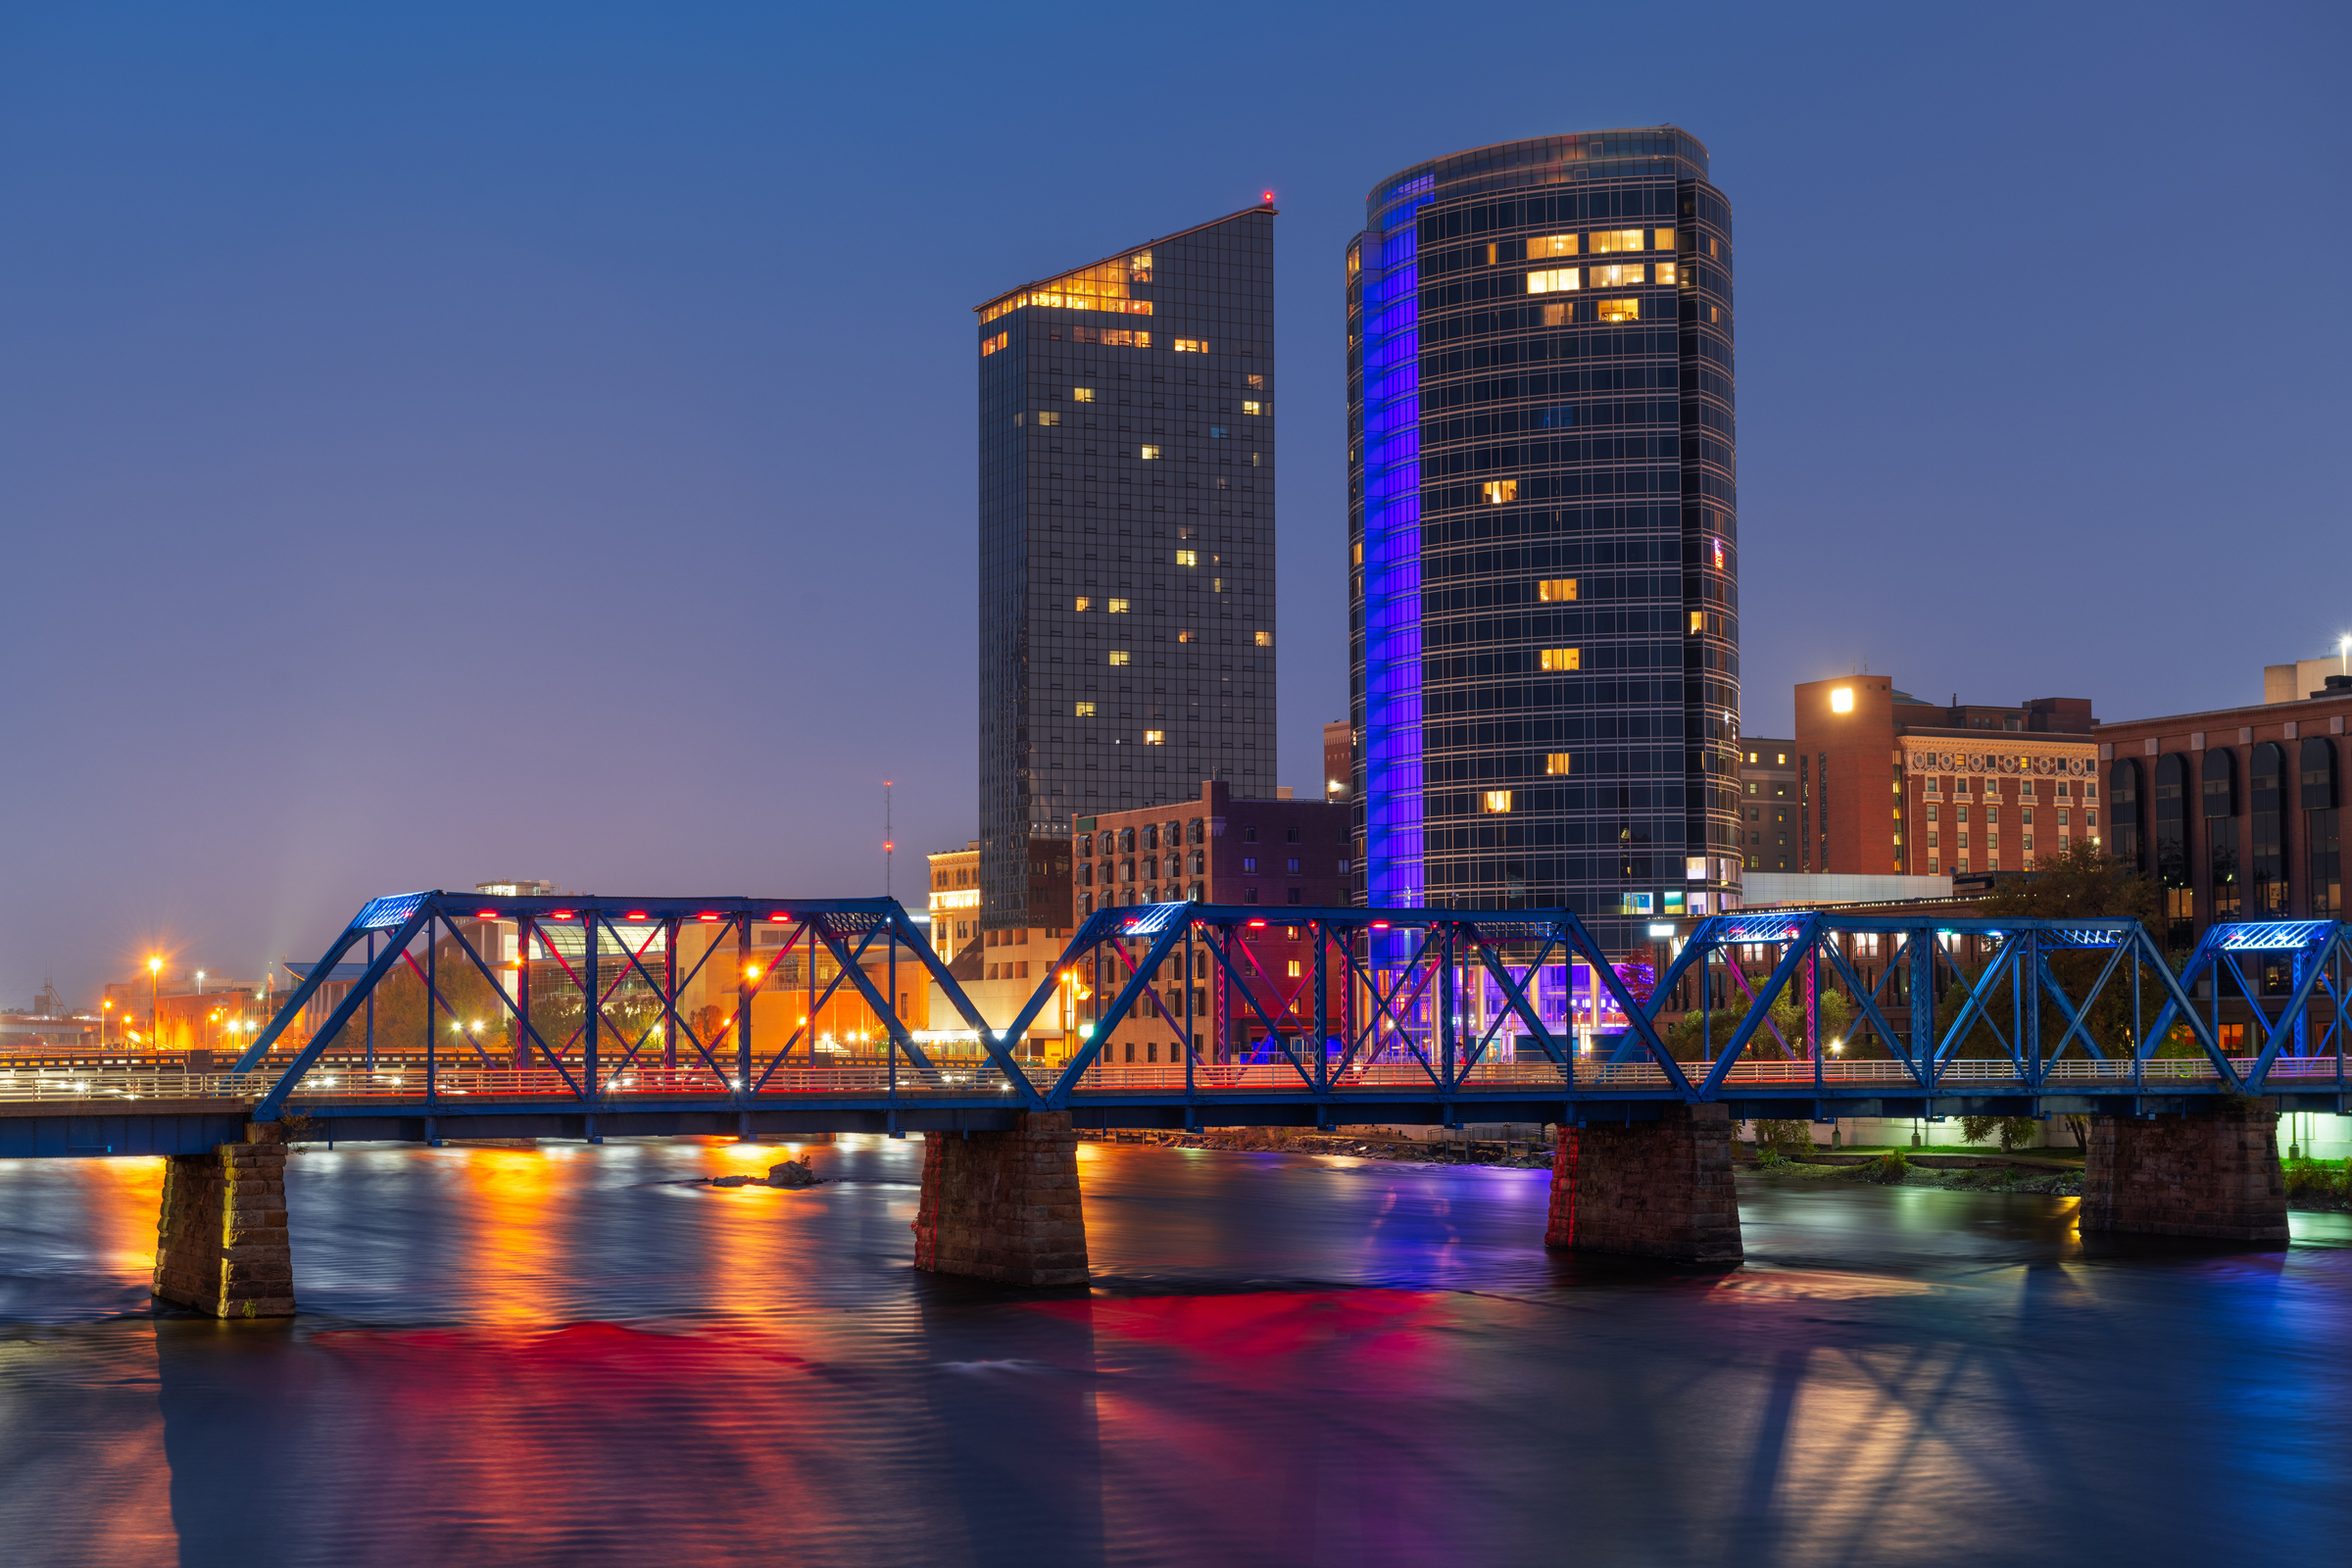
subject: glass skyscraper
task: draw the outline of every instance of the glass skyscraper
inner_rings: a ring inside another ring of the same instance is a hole
[[[1132,247],[1050,280],[1024,284],[978,307],[980,523],[980,865],[983,926],[990,930],[1069,925],[1069,837],[1074,816],[1197,799],[1202,779],[1227,779],[1238,796],[1275,795],[1275,397],[1272,304],[1273,207],[1269,203]]]
[[[1380,182],[1368,196],[1368,226],[1347,248],[1352,662],[1358,897],[1374,906],[1571,906],[1615,950],[1643,942],[1646,920],[1738,906],[1735,789],[1740,708],[1730,206],[1709,180],[1706,148],[1669,125],[1510,142],[1418,164]]]

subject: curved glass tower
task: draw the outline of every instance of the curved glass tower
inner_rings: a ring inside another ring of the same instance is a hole
[[[1735,768],[1740,707],[1730,205],[1709,180],[1705,146],[1671,126],[1518,141],[1417,164],[1380,182],[1368,196],[1368,227],[1348,246],[1351,624],[1358,899],[1376,906],[1570,906],[1618,950],[1643,943],[1648,920],[1739,906]]]

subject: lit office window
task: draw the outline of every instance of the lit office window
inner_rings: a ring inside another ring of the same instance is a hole
[[[1628,230],[1600,231],[1590,235],[1590,254],[1603,254],[1643,251],[1644,230],[1637,228]]]
[[[1545,760],[1545,771],[1548,776],[1568,776],[1572,770],[1572,754],[1562,753],[1546,754]]]
[[[1090,717],[1096,714],[1096,704],[1091,701],[1076,701],[1073,706],[1074,716],[1081,717]]]
[[[1644,268],[1642,264],[1596,266],[1591,269],[1591,286],[1597,288],[1641,285],[1644,279]]]
[[[1579,254],[1578,235],[1572,233],[1537,237],[1529,239],[1527,254],[1530,259],[1558,256],[1573,256]]]
[[[1546,671],[1573,671],[1581,669],[1581,649],[1575,648],[1543,649],[1540,654],[1540,667]]]
[[[1106,604],[1106,613],[1116,614],[1130,612],[1130,600],[1122,598],[1109,598]]]
[[[1087,612],[1093,608],[1093,600],[1091,596],[1078,596],[1073,601],[1075,612]]]
[[[1566,603],[1577,602],[1579,580],[1574,578],[1541,580],[1538,585],[1539,591],[1538,597],[1540,603]]]
[[[1482,811],[1491,814],[1508,813],[1512,808],[1512,792],[1508,790],[1490,790],[1482,793]]]
[[[1161,446],[1154,444],[1147,444],[1140,447],[1141,460],[1148,461],[1153,461],[1161,459]]]
[[[1165,744],[1165,730],[1152,729],[1142,732],[1144,744],[1153,746]]]
[[[1596,319],[1604,323],[1632,321],[1640,318],[1640,302],[1637,297],[1597,301]]]
[[[1181,566],[1191,567],[1198,565],[1198,551],[1189,549],[1177,549],[1174,554],[1175,564]]]
[[[1533,270],[1526,275],[1527,293],[1540,294],[1572,291],[1579,288],[1580,271],[1575,269]]]
[[[1089,387],[1073,387],[1073,400],[1079,402],[1092,402],[1096,400],[1096,389]]]
[[[1482,493],[1486,502],[1493,504],[1500,504],[1516,501],[1518,485],[1516,478],[1485,482],[1482,487]]]
[[[1130,651],[1122,650],[1110,650],[1107,656],[1107,662],[1114,666],[1125,666],[1130,664],[1131,661]]]
[[[1258,647],[1272,647],[1274,634],[1269,630],[1258,630],[1253,635],[1254,645]]]

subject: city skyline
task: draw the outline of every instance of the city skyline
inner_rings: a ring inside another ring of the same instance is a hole
[[[1344,348],[1331,271],[1370,182],[1417,158],[1583,124],[1700,126],[1742,221],[1746,724],[1788,734],[1788,690],[1867,662],[1925,691],[2021,701],[2053,676],[2115,720],[2251,701],[2249,666],[2330,651],[2347,618],[2326,574],[2276,564],[2329,559],[2336,507],[2320,466],[2246,457],[2324,446],[2342,397],[2309,344],[2341,339],[2345,306],[2323,289],[2286,332],[2256,317],[2198,331],[2164,245],[2216,191],[2264,211],[2340,179],[2339,14],[2284,10],[2257,36],[2216,31],[2186,8],[2135,12],[2128,59],[2095,17],[2034,15],[2031,52],[1996,19],[1958,37],[1934,18],[1895,16],[1867,30],[1721,10],[1661,55],[1637,18],[1537,21],[1526,42],[1616,64],[1574,95],[1494,93],[1470,40],[1427,39],[1411,105],[1367,126],[1360,86],[1388,69],[1371,25],[1338,41],[1302,18],[1265,18],[1245,73],[1220,43],[1105,23],[1102,47],[1153,63],[1008,96],[969,65],[994,45],[988,19],[945,17],[911,53],[858,19],[820,35],[754,13],[572,20],[567,31],[424,7],[392,19],[54,15],[14,21],[0,64],[0,185],[19,220],[0,261],[1,389],[13,437],[0,482],[21,590],[5,623],[11,892],[0,911],[0,995],[29,996],[46,975],[79,999],[158,947],[229,974],[311,951],[368,895],[524,868],[571,887],[879,890],[880,779],[899,780],[899,842],[930,849],[973,835],[970,532],[966,310],[995,287],[1273,190],[1290,233],[1279,261],[1291,464],[1280,552],[1285,697],[1279,783],[1315,784],[1320,724],[1347,711]],[[2262,638],[2242,659],[2118,656],[2142,620],[2191,615]],[[2097,301],[2002,286],[2030,257],[2098,261]],[[936,171],[935,146],[957,135],[1006,150],[1009,168],[978,182]],[[2180,109],[2269,127],[2261,154],[2180,129]],[[808,74],[803,60],[892,54],[886,82]],[[2325,255],[2346,220],[2325,206],[2306,220]],[[1180,107],[1134,115],[1139,82]],[[1900,269],[1846,259],[1898,243]],[[2264,550],[2211,550],[2259,526]]]

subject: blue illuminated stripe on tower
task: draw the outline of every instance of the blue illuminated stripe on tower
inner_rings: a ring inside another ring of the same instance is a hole
[[[1365,623],[1365,851],[1368,902],[1377,906],[1407,907],[1423,905],[1418,269],[1416,214],[1429,200],[1433,177],[1423,174],[1393,186],[1389,196],[1406,199],[1379,215],[1380,226],[1364,239],[1363,330]]]

